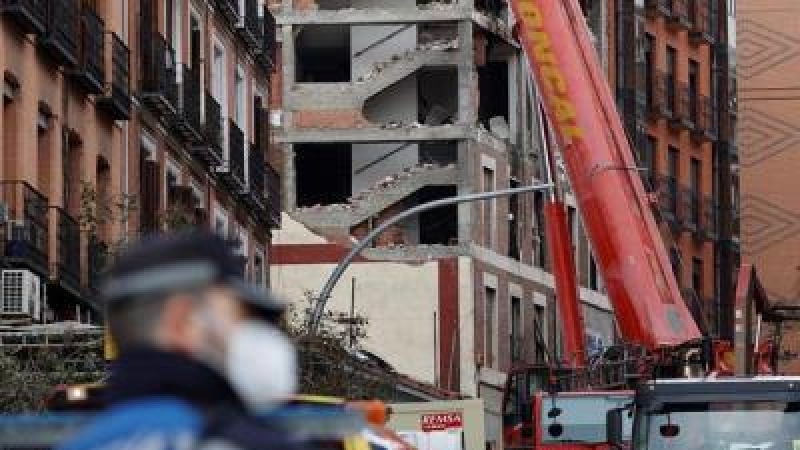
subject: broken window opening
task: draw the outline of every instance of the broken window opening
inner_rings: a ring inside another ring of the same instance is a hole
[[[458,115],[458,71],[453,68],[445,68],[441,69],[432,69],[421,71],[417,77],[419,102],[418,113],[418,122],[428,126],[433,126],[456,123]]]
[[[486,65],[478,68],[479,94],[478,120],[485,128],[498,135],[509,134],[508,126],[509,122],[509,66],[507,61],[487,61]]]
[[[419,242],[423,245],[453,245],[458,243],[458,210],[457,205],[451,205],[421,213],[419,217]],[[457,190],[456,186],[429,186],[422,189],[417,193],[416,198],[418,204],[421,204],[445,198],[453,197],[457,195]]]
[[[331,144],[318,144],[299,144],[295,146],[295,156],[297,207],[309,207],[317,205],[327,205],[347,202],[351,194],[352,149],[350,144],[335,143]]]
[[[350,27],[345,25],[319,25],[303,27],[296,39],[296,81],[310,83],[347,82],[351,81],[351,50]]]

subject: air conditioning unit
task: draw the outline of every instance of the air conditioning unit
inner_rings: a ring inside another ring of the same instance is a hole
[[[28,270],[2,270],[0,273],[0,313],[7,315],[15,315],[29,317],[34,320],[41,320],[42,310],[42,284],[40,278],[32,272]]]

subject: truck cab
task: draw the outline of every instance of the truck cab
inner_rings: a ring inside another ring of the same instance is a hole
[[[637,391],[632,409],[613,410],[608,416],[610,443],[622,446],[621,421],[626,417],[634,416],[632,445],[635,450],[683,449],[690,450],[708,449],[731,450],[753,449],[792,450],[800,448],[800,377],[710,378],[657,380],[645,383]]]

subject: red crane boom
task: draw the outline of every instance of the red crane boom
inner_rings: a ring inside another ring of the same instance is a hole
[[[609,86],[600,65],[579,5],[576,0],[512,0],[511,5],[518,22],[518,35],[543,98],[544,109],[555,131],[572,188],[623,336],[626,342],[642,345],[652,350],[677,346],[702,339],[701,333],[684,301],[641,180]],[[565,335],[575,335],[584,331],[571,329],[581,321],[564,318]],[[561,310],[581,311],[574,305]]]

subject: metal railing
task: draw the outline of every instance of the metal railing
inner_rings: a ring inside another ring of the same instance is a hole
[[[277,62],[277,23],[274,16],[265,4],[263,11],[263,15],[259,19],[260,25],[262,29],[262,41],[256,49],[256,60],[261,64],[264,69],[269,71],[273,70]]]
[[[258,4],[257,0],[243,0],[243,10],[239,11],[239,19],[235,28],[240,36],[251,49],[255,49],[262,44],[263,36],[263,32],[258,15]]]
[[[105,71],[104,53],[105,41],[105,26],[103,21],[91,7],[84,6],[80,15],[78,58],[77,66],[71,71],[71,75],[90,93],[95,94],[101,93],[104,85]]]
[[[689,9],[689,18],[691,25],[689,34],[691,41],[696,43],[704,41],[708,43],[712,43],[716,40],[713,34],[713,28],[712,21],[717,19],[711,12],[711,2],[708,0],[690,0]]]
[[[669,16],[671,9],[671,0],[645,0],[645,12],[648,16],[653,17],[658,15]]]
[[[103,95],[97,99],[99,106],[104,109],[116,120],[126,120],[130,118],[131,108],[130,77],[130,53],[128,48],[122,40],[116,33],[111,32],[107,34],[108,43],[106,47],[110,49],[110,58],[106,58],[108,68],[106,72],[109,76],[106,81]]]
[[[207,89],[204,93],[204,116],[202,120],[202,132],[206,145],[202,146],[203,150],[202,156],[209,165],[215,166],[221,164],[223,160],[223,119],[221,113],[221,107],[219,103]]]
[[[48,16],[46,30],[39,40],[40,45],[55,59],[58,64],[66,66],[75,66],[78,61],[78,52],[79,20],[80,14],[79,3],[73,0],[49,0]]]
[[[690,24],[690,17],[688,0],[671,0],[670,13],[669,19],[667,23],[670,24],[683,27],[688,27]]]
[[[671,107],[672,112],[671,123],[674,126],[678,126],[686,128],[691,128],[692,124],[692,99],[688,84],[684,82],[675,82],[672,88],[673,93]],[[668,85],[667,90],[671,88]]]
[[[198,142],[202,137],[201,128],[202,130],[202,109],[201,71],[201,67],[193,67],[186,64],[181,64],[178,66],[179,80],[178,100],[175,105],[176,109],[175,114],[171,116],[169,122],[172,128],[181,140],[188,142]]]
[[[252,145],[249,157],[249,191],[256,203],[260,208],[266,207],[266,199],[267,195],[266,188],[266,177],[265,168],[266,164],[264,160],[263,151],[254,145]]]
[[[139,88],[143,103],[162,115],[174,114],[178,96],[178,86],[176,78],[176,72],[175,51],[160,33],[145,31],[140,32],[140,69]]]
[[[679,191],[677,179],[672,176],[660,175],[655,178],[655,190],[658,195],[658,203],[659,209],[666,219],[672,221],[677,221],[678,217],[679,203]]]
[[[0,233],[3,257],[9,260],[26,266],[42,275],[49,273],[49,240],[48,199],[26,182],[16,181],[0,181],[0,199],[6,220],[0,223]]]
[[[281,178],[278,172],[269,165],[265,165],[267,197],[267,224],[272,228],[279,228],[281,223],[282,200],[281,197]]]
[[[235,25],[239,18],[238,5],[238,0],[216,0],[216,4],[218,9],[223,16],[233,25]]]
[[[41,34],[45,32],[47,24],[48,12],[48,2],[44,0],[0,0],[0,14],[13,19],[17,24],[21,25],[24,31],[36,34]]]
[[[81,292],[81,251],[80,242],[81,238],[79,222],[71,216],[63,209],[59,207],[50,207],[51,213],[55,215],[56,231],[55,229],[56,244],[55,259],[52,265],[52,274],[57,277],[58,282],[75,292]]]
[[[695,189],[683,187],[679,189],[680,193],[679,210],[679,218],[681,223],[685,229],[694,232],[700,230],[701,214],[701,196]]]
[[[243,131],[240,129],[234,120],[229,119],[228,128],[228,148],[228,158],[226,162],[226,168],[222,173],[223,178],[236,193],[238,193],[246,189],[245,167],[245,139]]]
[[[712,100],[706,96],[699,95],[695,97],[692,103],[691,120],[693,127],[693,136],[700,138],[711,139],[716,138],[717,134],[715,123],[715,116],[716,112]]]
[[[652,73],[652,78],[647,89],[647,101],[649,114],[653,117],[669,117],[672,113],[672,106],[674,96],[674,92],[671,87],[670,79],[665,72],[655,69]]]

